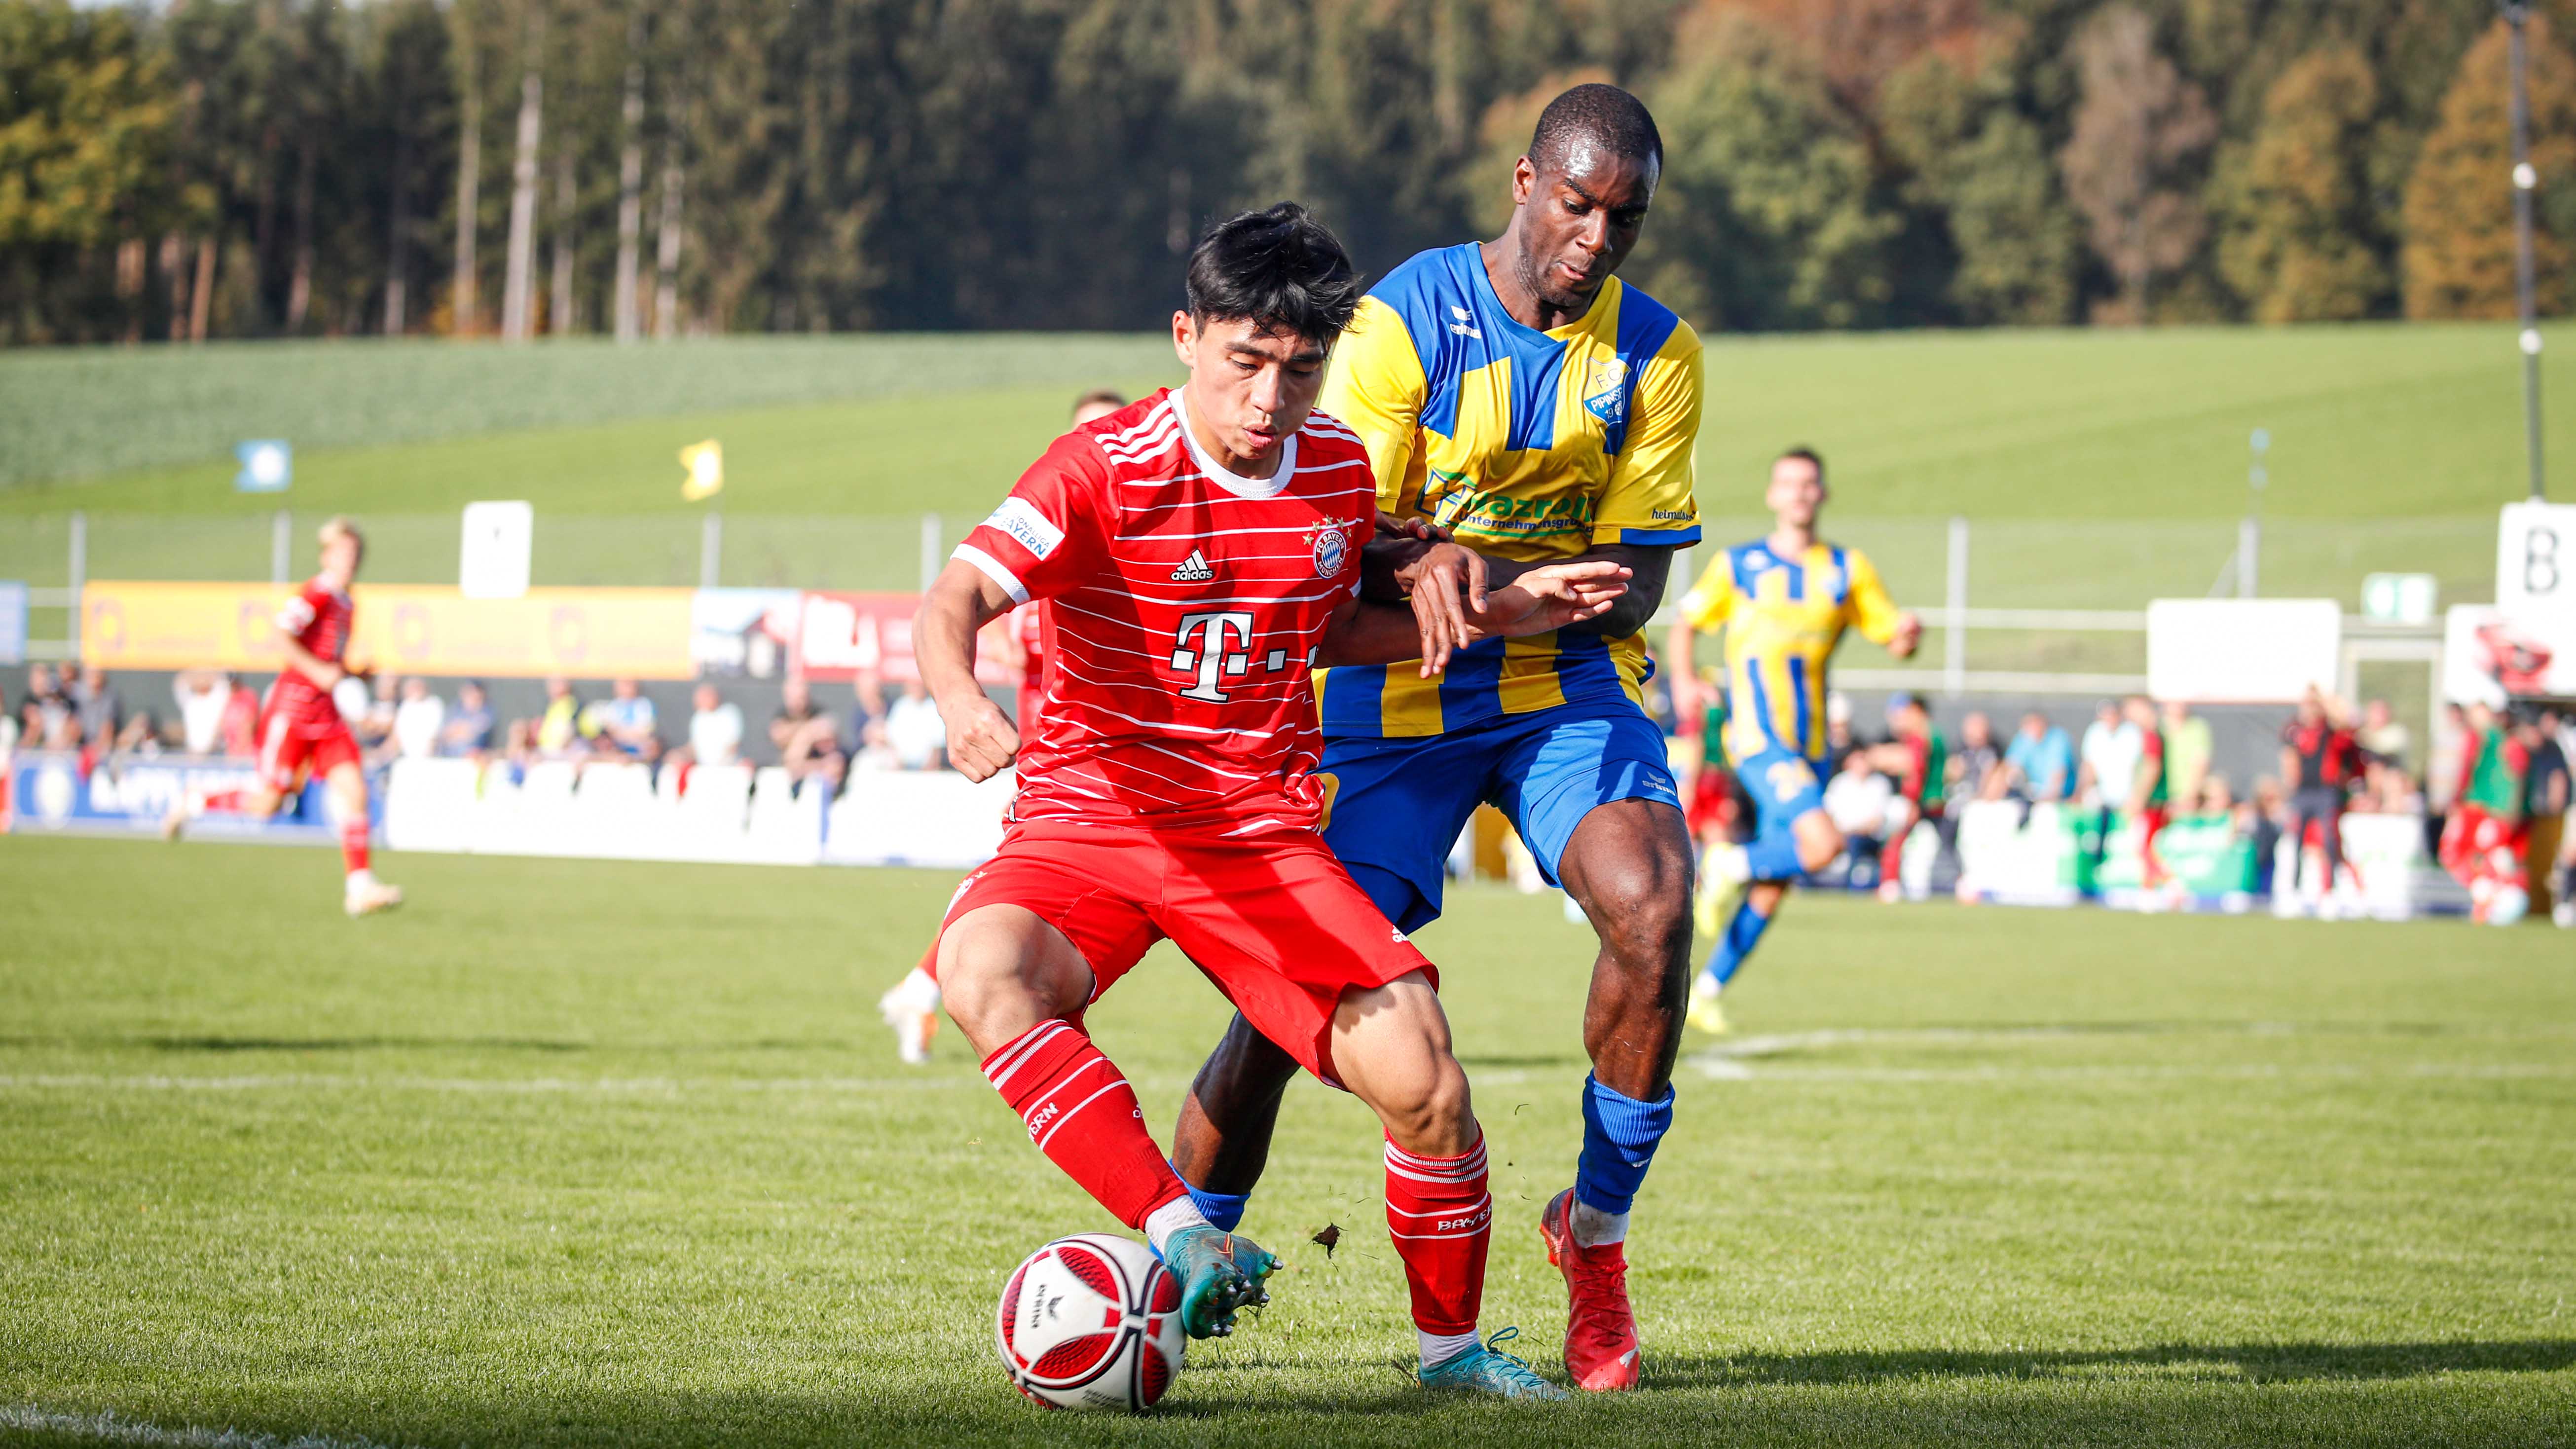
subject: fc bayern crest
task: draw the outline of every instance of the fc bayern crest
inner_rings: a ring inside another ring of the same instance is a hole
[[[1340,573],[1348,557],[1349,544],[1340,521],[1334,521],[1314,535],[1312,548],[1316,575],[1320,578],[1333,578]]]

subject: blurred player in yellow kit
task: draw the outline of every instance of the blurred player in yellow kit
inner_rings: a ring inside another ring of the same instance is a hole
[[[1815,527],[1827,494],[1823,462],[1812,450],[1797,447],[1776,458],[1765,497],[1776,526],[1765,538],[1733,546],[1712,562],[1683,601],[1667,643],[1677,717],[1689,718],[1701,709],[1693,654],[1699,633],[1723,627],[1728,756],[1753,806],[1756,827],[1749,843],[1713,848],[1701,859],[1701,928],[1719,939],[1693,986],[1689,1022],[1704,1031],[1725,1029],[1718,996],[1760,939],[1792,882],[1831,863],[1844,849],[1844,838],[1824,809],[1818,766],[1826,747],[1827,663],[1848,627],[1903,659],[1920,643],[1920,619],[1894,606],[1870,561],[1861,552],[1821,541]]]

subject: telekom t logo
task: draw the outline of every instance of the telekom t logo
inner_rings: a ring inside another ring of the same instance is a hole
[[[1216,686],[1221,672],[1228,676],[1242,676],[1248,669],[1253,617],[1249,611],[1197,612],[1184,615],[1176,631],[1176,644],[1170,660],[1174,669],[1197,674],[1196,685],[1181,691],[1182,697],[1209,702],[1223,702],[1229,697]],[[1240,652],[1227,653],[1229,645],[1236,646]]]

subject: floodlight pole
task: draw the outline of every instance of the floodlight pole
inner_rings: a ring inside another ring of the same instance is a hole
[[[2510,30],[2511,97],[2510,118],[2519,328],[2518,344],[2524,360],[2524,385],[2530,498],[2541,501],[2545,496],[2539,364],[2542,340],[2536,326],[2535,267],[2533,244],[2533,195],[2538,177],[2528,158],[2529,134],[2526,31],[2528,0],[2506,0],[2502,8]]]

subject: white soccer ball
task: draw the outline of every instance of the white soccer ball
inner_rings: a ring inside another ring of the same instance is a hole
[[[2508,926],[2519,923],[2527,913],[2529,906],[2529,896],[2522,888],[2508,885],[2498,887],[2487,903],[2486,920],[2489,925]]]
[[[1146,1410],[1163,1396],[1181,1368],[1187,1340],[1180,1314],[1182,1286],[1143,1244],[1110,1234],[1080,1234],[1051,1241],[1025,1259],[1008,1278],[997,1307],[997,1345],[1006,1371],[1021,1394],[1048,1408]]]

